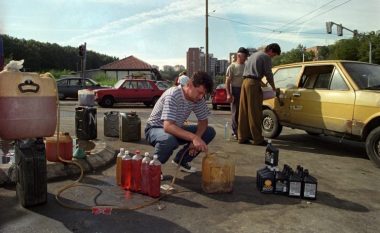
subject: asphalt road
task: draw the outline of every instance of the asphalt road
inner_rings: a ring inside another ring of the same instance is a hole
[[[310,173],[318,179],[318,189],[317,200],[308,200],[261,193],[256,189],[256,170],[264,166],[264,148],[251,145],[240,145],[235,142],[223,140],[224,124],[229,118],[228,109],[213,111],[210,121],[217,131],[217,137],[209,146],[210,151],[228,154],[235,158],[236,166],[234,192],[225,194],[206,194],[200,189],[201,173],[189,174],[179,172],[176,181],[176,190],[182,192],[163,198],[160,202],[138,210],[113,210],[111,215],[94,215],[89,211],[80,211],[60,206],[55,200],[55,195],[58,189],[66,184],[71,183],[72,179],[48,183],[48,204],[26,209],[18,204],[14,187],[0,188],[0,232],[182,232],[329,232],[378,232],[380,220],[380,169],[376,168],[366,156],[363,144],[330,137],[310,136],[302,131],[285,128],[283,132],[273,143],[280,151],[280,166],[286,163],[294,168],[299,164],[309,169]],[[124,191],[114,185],[115,165],[111,165],[87,175],[82,182],[92,185],[102,190],[102,194],[97,198],[98,204],[113,204],[127,209],[143,205],[153,199]],[[73,207],[84,206],[93,206],[98,191],[94,188],[78,187],[65,191],[62,195],[65,201]],[[111,110],[98,108],[98,139],[107,141],[115,149],[122,147],[152,152],[152,147],[143,140],[138,143],[124,143],[112,138],[103,137],[102,113]],[[74,105],[66,101],[61,108],[61,129],[74,133]],[[152,108],[135,105],[111,109],[126,112],[137,110],[143,125]],[[176,174],[175,166],[168,163],[162,166],[165,177],[170,178]],[[195,166],[200,168],[203,154],[193,161]]]

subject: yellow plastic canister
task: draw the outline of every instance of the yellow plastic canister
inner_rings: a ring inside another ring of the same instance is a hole
[[[202,189],[207,193],[218,193],[233,192],[233,185],[235,177],[235,162],[230,156],[220,152],[216,153],[206,154],[202,161]]]

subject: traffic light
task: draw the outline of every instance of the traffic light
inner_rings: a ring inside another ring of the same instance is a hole
[[[343,36],[343,26],[341,24],[337,24],[337,36]]]
[[[331,22],[326,22],[326,28],[327,34],[331,34],[332,32],[332,27],[333,23]]]
[[[85,55],[85,51],[86,49],[84,45],[80,45],[79,48],[79,56],[83,57]]]

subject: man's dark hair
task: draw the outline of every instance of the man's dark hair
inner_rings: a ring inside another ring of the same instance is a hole
[[[265,53],[266,52],[270,50],[272,50],[272,52],[278,54],[276,55],[280,55],[281,54],[281,50],[280,46],[276,43],[272,43],[272,44],[267,45],[265,49]]]
[[[213,81],[211,77],[205,72],[201,71],[197,71],[199,72],[194,73],[192,77],[192,84],[196,87],[202,86],[203,85],[207,92],[207,93],[211,93],[213,89]]]

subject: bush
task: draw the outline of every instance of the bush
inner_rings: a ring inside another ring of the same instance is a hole
[[[66,70],[52,70],[46,71],[52,74],[55,78],[55,79],[59,79],[62,75],[70,75],[74,73],[75,73],[75,72],[68,70],[64,69]],[[43,73],[45,72],[40,72]]]
[[[103,86],[114,86],[114,84],[118,81],[114,78],[110,77],[105,74],[98,74],[94,77],[93,78],[94,80]]]

